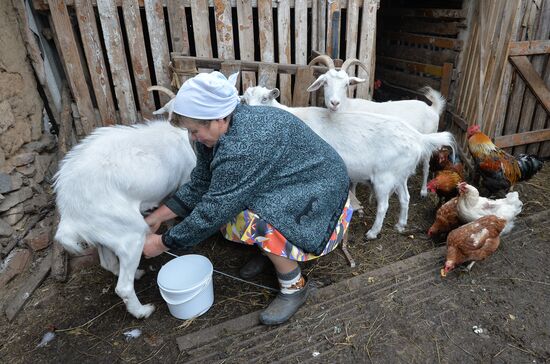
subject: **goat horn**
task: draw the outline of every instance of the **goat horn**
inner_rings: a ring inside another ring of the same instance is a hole
[[[312,65],[318,62],[325,64],[329,69],[334,69],[335,67],[333,60],[327,55],[319,55],[310,61],[308,65]]]
[[[169,89],[165,87],[157,85],[155,85],[147,88],[147,91],[156,91],[163,92],[169,96],[170,98],[174,98],[176,95]]]
[[[364,69],[367,73],[368,74],[370,74],[370,70],[368,69],[364,63],[355,58],[350,58],[346,60],[345,61],[341,66],[341,70],[347,71],[348,68],[353,65],[357,65]]]

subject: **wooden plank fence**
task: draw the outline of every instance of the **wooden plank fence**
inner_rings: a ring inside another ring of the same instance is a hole
[[[329,53],[335,58],[357,57],[370,66],[370,72],[359,70],[359,76],[369,80],[357,90],[357,97],[371,98],[374,79],[376,16],[380,0],[31,0],[35,10],[41,11],[50,18],[71,90],[79,115],[75,127],[79,137],[88,134],[94,127],[116,123],[132,124],[151,117],[153,111],[167,101],[166,95],[153,95],[146,90],[149,86],[156,84],[175,89],[187,78],[201,71],[214,69],[203,63],[196,63],[193,58],[218,59],[235,63],[226,62],[217,68],[226,73],[242,69],[239,87],[241,91],[258,83],[281,89],[281,102],[288,105],[308,105],[310,97],[305,88],[313,81],[314,68],[305,67],[313,53]],[[242,62],[265,62],[252,69],[242,67]],[[299,67],[289,73],[285,71],[287,66]],[[172,57],[173,54],[192,58]]]
[[[517,0],[506,2],[490,0],[486,1],[470,1],[468,29],[464,38],[466,47],[461,55],[458,68],[460,77],[456,91],[457,96],[452,105],[453,130],[460,140],[462,147],[466,148],[465,128],[476,123],[481,125],[484,132],[494,138],[497,145],[516,155],[522,153],[536,154],[542,157],[550,157],[550,65],[548,61],[550,56],[550,1],[527,1]]]

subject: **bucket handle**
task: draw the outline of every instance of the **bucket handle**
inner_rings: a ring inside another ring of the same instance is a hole
[[[200,294],[210,283],[212,279],[211,275],[210,278],[203,283],[202,286],[198,286],[197,288],[199,288],[197,292],[183,301],[178,302],[174,302],[166,298],[164,294],[162,289],[159,290],[161,295],[165,301],[169,304],[174,305],[185,303],[191,300]]]

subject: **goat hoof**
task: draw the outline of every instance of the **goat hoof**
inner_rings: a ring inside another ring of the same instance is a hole
[[[377,238],[377,234],[373,232],[369,231],[368,231],[366,235],[366,237],[368,240],[372,240]]]
[[[152,304],[145,304],[147,305],[142,305],[139,309],[132,313],[136,318],[140,319],[144,318],[148,318],[154,311],[155,310],[155,306]]]
[[[423,197],[427,197],[428,195],[428,191],[423,189],[422,189],[420,194],[422,198]]]
[[[145,270],[139,269],[137,269],[135,273],[134,278],[136,280],[138,280],[146,273]]]
[[[400,233],[403,233],[405,230],[406,225],[405,227],[405,225],[397,224],[395,226],[396,230]]]

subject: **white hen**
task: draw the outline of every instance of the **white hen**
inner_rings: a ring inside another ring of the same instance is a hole
[[[479,196],[479,192],[475,187],[464,182],[458,184],[459,194],[457,206],[459,218],[465,222],[471,222],[487,215],[494,215],[507,221],[507,224],[502,233],[507,233],[513,228],[513,221],[517,215],[521,212],[523,204],[517,192],[511,192],[507,194],[505,198],[494,200]]]

